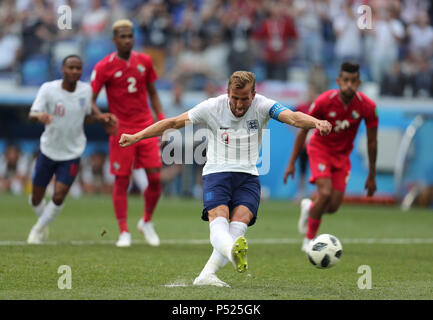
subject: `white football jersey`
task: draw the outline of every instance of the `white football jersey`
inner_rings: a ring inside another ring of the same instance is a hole
[[[31,108],[31,112],[35,111],[48,113],[54,118],[50,124],[45,126],[45,129],[40,139],[40,148],[43,154],[53,160],[58,161],[62,161],[74,159],[80,157],[85,149],[86,139],[83,126],[85,116],[91,114],[91,97],[92,93],[90,85],[84,82],[78,81],[74,92],[65,91],[61,86],[63,80],[55,80],[43,84],[38,91],[36,98]]]
[[[255,175],[259,175],[256,166],[261,146],[263,130],[266,128],[270,118],[270,110],[277,102],[259,94],[256,94],[249,109],[242,117],[238,118],[234,116],[230,109],[229,102],[229,98],[226,93],[217,97],[206,100],[197,105],[188,112],[189,118],[193,124],[197,124],[202,123],[207,125],[207,137],[208,141],[207,154],[207,161],[203,170],[203,175],[219,172],[243,172]]]

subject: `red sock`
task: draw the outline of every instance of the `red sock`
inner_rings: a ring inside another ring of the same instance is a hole
[[[306,238],[310,239],[310,240],[314,238],[316,235],[320,225],[321,221],[321,219],[314,219],[310,217],[308,217],[307,227]]]
[[[127,196],[127,192],[129,184],[129,176],[116,176],[113,189],[113,204],[116,218],[119,226],[120,232],[125,232],[123,231],[129,232],[127,225],[127,211],[128,207]]]
[[[154,172],[152,173],[147,173],[149,184],[144,194],[145,204],[145,211],[143,217],[144,222],[148,222],[152,220],[153,213],[161,194],[162,189],[161,182],[161,172]]]

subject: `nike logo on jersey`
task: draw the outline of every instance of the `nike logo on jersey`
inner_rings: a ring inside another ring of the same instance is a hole
[[[120,71],[119,71],[114,74],[114,78],[116,78],[121,77],[122,73],[121,69]]]
[[[336,112],[334,111],[330,111],[332,112],[329,112],[328,116],[331,117],[336,117]]]

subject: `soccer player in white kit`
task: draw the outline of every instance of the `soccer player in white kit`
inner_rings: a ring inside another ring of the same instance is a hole
[[[91,108],[91,100],[92,92],[89,84],[79,81],[82,73],[82,59],[76,55],[69,55],[63,59],[62,70],[63,78],[45,83],[40,87],[35,100],[31,108],[29,116],[30,121],[39,121],[45,125],[45,129],[40,139],[40,151],[36,163],[33,175],[32,192],[30,204],[38,217],[37,223],[33,226],[27,240],[28,244],[40,244],[47,239],[48,224],[59,214],[63,207],[64,200],[75,178],[79,168],[80,158],[85,148],[86,140],[83,126],[85,119],[101,122],[105,125],[115,123],[116,119],[112,114],[102,113],[98,110]],[[55,178],[54,193],[50,202],[45,202],[45,190],[54,174]]]
[[[248,227],[255,223],[260,199],[260,184],[256,165],[262,140],[262,132],[266,127],[270,118],[301,128],[317,128],[324,136],[332,130],[329,121],[322,121],[301,112],[293,112],[279,103],[255,92],[255,74],[247,71],[237,71],[230,76],[227,93],[200,103],[190,110],[176,117],[162,120],[133,135],[123,134],[120,139],[119,144],[124,147],[131,145],[143,139],[162,135],[166,129],[182,129],[187,123],[206,124],[208,137],[207,160],[203,170],[203,205],[202,220],[209,220],[210,234],[210,241],[213,247],[212,255],[199,275],[194,281],[193,285],[209,285],[229,287],[229,285],[218,278],[215,273],[230,261],[238,272],[243,272],[248,268],[247,257],[247,242],[244,236]]]

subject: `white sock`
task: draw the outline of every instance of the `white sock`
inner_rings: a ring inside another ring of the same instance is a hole
[[[218,217],[212,221],[209,225],[210,229],[210,241],[213,247],[224,257],[230,260],[231,258],[231,251],[233,244],[233,239],[229,231],[229,224],[226,218],[222,217]]]
[[[230,221],[230,226],[229,228],[231,236],[232,234],[233,240],[234,240],[241,236],[244,236],[247,230],[248,226],[248,225],[242,222],[238,221],[232,221],[231,223]]]
[[[214,274],[227,264],[228,260],[214,248],[212,253],[209,259],[200,274],[200,276],[202,276],[208,274]]]
[[[59,214],[63,207],[63,204],[59,206],[55,205],[53,201],[51,200],[45,207],[45,208],[42,214],[39,218],[36,224],[36,229],[37,227],[40,231],[41,230],[45,227]]]
[[[45,208],[46,204],[45,198],[44,200],[43,198],[39,204],[35,206],[33,205],[31,199],[31,195],[29,198],[29,203],[31,206],[35,214],[39,217],[41,216]]]
[[[221,254],[214,248],[210,257],[202,271],[201,270],[200,276],[211,273],[215,274],[218,271],[222,268],[227,264],[229,260]],[[233,239],[233,240],[241,236],[245,235],[248,226],[244,222],[235,221],[234,222],[230,222],[229,227],[229,231]]]

